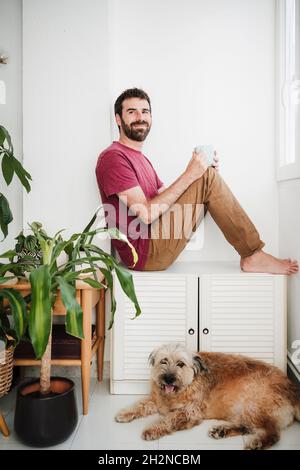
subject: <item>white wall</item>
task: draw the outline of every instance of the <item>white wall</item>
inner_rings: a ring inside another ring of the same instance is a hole
[[[33,174],[33,188],[30,196],[24,195],[24,222],[38,220],[42,222],[51,234],[62,228],[67,228],[66,234],[83,229],[92,216],[99,202],[98,190],[95,175],[95,163],[101,148],[110,144],[108,77],[107,1],[53,0],[49,1],[25,0],[24,5],[23,34],[24,64],[23,76],[24,90],[23,100],[24,112],[24,162]]]
[[[150,2],[138,0],[89,0],[83,4],[78,0],[49,1],[27,0],[24,4],[24,148],[25,162],[34,177],[33,192],[24,198],[24,222],[36,219],[43,221],[50,231],[66,226],[71,230],[79,230],[93,211],[99,197],[94,176],[94,168],[98,152],[109,144],[111,139],[109,113],[115,99],[124,88],[132,86],[143,86],[152,97],[154,124],[144,151],[154,164],[167,186],[184,170],[190,158],[193,145],[212,141],[218,150],[222,160],[222,174],[259,229],[268,249],[276,254],[278,248],[277,231],[277,189],[274,177],[274,118],[273,113],[274,71],[274,0],[154,0]],[[236,252],[229,246],[213,222],[207,221],[204,250],[197,254],[199,260],[238,259]],[[183,256],[195,258],[195,252],[186,252]]]
[[[278,250],[277,187],[274,176],[275,169],[274,152],[274,0],[154,0],[150,2],[138,0],[110,0],[111,74],[111,101],[126,87],[137,86],[142,87],[151,95],[153,108],[153,126],[145,148],[145,153],[152,161],[162,179],[167,185],[174,181],[185,168],[191,156],[192,148],[198,143],[213,143],[221,156],[222,174],[260,231],[262,239],[266,242],[266,249],[276,254]],[[181,258],[205,260],[238,259],[236,252],[229,246],[211,219],[205,223],[205,238],[204,249],[198,253],[186,251]]]
[[[21,0],[0,0],[0,53],[9,58],[6,65],[0,64],[0,79],[5,83],[6,95],[6,104],[0,104],[0,123],[6,127],[11,136],[15,152],[15,156],[22,161],[22,99],[21,95],[22,91],[22,4]],[[13,247],[15,243],[14,239],[22,229],[22,187],[18,180],[15,176],[8,189],[0,171],[0,183],[1,191],[8,199],[14,219],[8,227],[8,235],[6,239],[0,243],[0,254],[8,249]],[[2,233],[1,231],[0,239],[2,239]]]

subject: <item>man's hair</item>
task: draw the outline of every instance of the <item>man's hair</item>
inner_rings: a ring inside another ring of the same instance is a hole
[[[117,99],[114,106],[115,115],[118,114],[121,118],[122,114],[122,105],[125,99],[134,98],[144,99],[148,101],[150,109],[150,114],[151,112],[151,104],[150,99],[147,93],[141,89],[136,88],[132,88],[124,91]]]

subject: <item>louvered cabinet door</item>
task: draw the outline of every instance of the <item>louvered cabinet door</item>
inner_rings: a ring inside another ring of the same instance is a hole
[[[286,280],[285,276],[276,276],[260,274],[248,274],[243,273],[235,275],[204,275],[200,277],[199,302],[200,312],[200,320],[199,337],[201,350],[240,354],[259,359],[275,365],[285,371],[286,367]]]
[[[142,311],[141,315],[137,319],[132,319],[135,311],[133,305],[121,289],[118,282],[115,282],[115,292],[117,307],[111,340],[111,393],[149,393],[149,370],[148,357],[153,350],[165,343],[174,342],[182,343],[195,350],[197,349],[198,327],[198,275],[183,275],[163,273],[145,272],[143,273],[132,273],[137,297]]]

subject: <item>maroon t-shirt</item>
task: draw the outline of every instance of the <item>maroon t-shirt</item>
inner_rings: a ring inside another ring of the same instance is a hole
[[[100,154],[97,162],[96,171],[96,175],[102,201],[105,206],[106,221],[109,227],[117,227],[121,232],[125,234],[136,250],[138,255],[138,263],[133,267],[133,259],[131,251],[127,244],[116,239],[112,239],[112,244],[117,250],[123,262],[126,266],[136,270],[142,270],[146,262],[149,247],[150,229],[150,225],[143,224],[136,216],[130,214],[127,206],[118,198],[117,193],[124,191],[137,186],[141,187],[147,199],[151,199],[158,194],[158,189],[164,185],[158,177],[152,165],[142,152],[133,149],[115,141],[111,145]]]

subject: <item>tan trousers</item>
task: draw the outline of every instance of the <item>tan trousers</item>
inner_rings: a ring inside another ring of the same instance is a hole
[[[144,271],[165,270],[174,262],[186,245],[203,218],[207,209],[227,240],[236,250],[242,258],[252,255],[256,251],[261,249],[264,245],[255,227],[227,185],[219,174],[213,167],[209,167],[203,176],[190,185],[188,189],[178,198],[175,204],[155,221],[151,225],[151,236],[147,261],[144,267]],[[184,213],[190,214],[189,221],[185,224]]]

